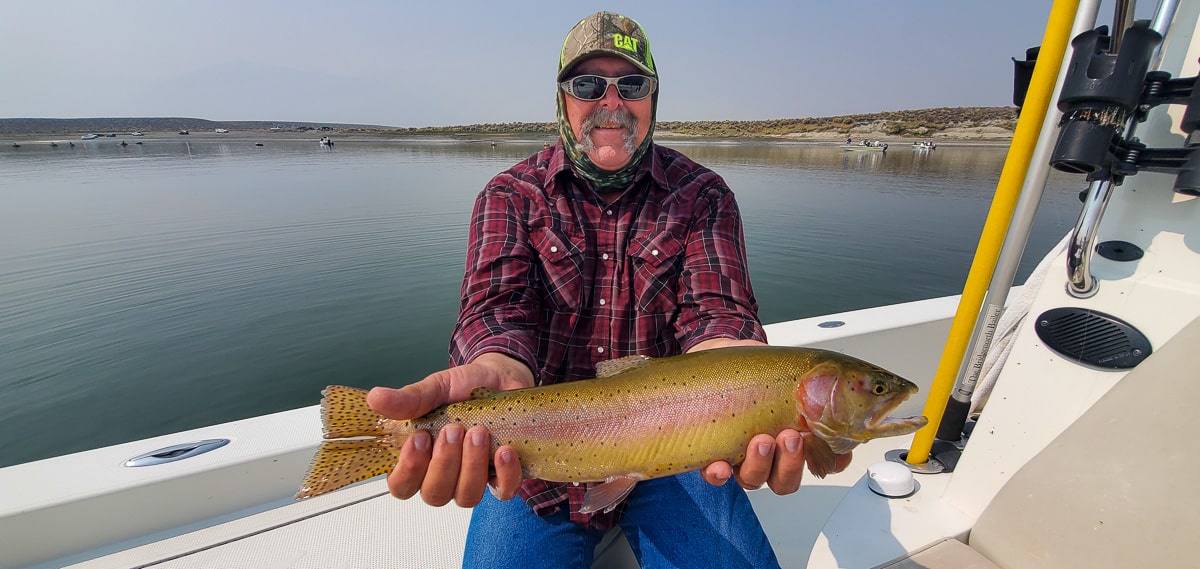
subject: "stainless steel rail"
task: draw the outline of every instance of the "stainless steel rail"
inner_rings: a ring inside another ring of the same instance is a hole
[[[1100,222],[1113,192],[1111,180],[1098,180],[1089,184],[1085,202],[1068,243],[1067,269],[1068,275],[1067,293],[1076,298],[1088,298],[1096,294],[1098,287],[1097,281],[1091,272],[1090,265]],[[1161,0],[1149,27],[1165,38],[1178,5],[1178,0]],[[1126,140],[1133,140],[1137,123],[1136,116],[1131,116],[1125,123],[1123,133]],[[1158,69],[1161,58],[1161,42],[1151,59],[1150,70]]]

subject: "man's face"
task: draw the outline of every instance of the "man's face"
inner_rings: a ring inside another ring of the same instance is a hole
[[[615,85],[609,86],[604,96],[596,101],[584,101],[577,99],[568,93],[564,93],[565,108],[568,120],[581,151],[599,168],[610,171],[619,170],[629,162],[633,152],[645,139],[649,131],[652,112],[652,95],[636,101],[627,101],[620,98]],[[614,78],[632,74],[643,74],[638,68],[624,59],[613,56],[599,56],[577,63],[568,77],[590,74]]]

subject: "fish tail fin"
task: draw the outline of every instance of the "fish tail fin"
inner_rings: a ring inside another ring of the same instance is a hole
[[[383,427],[386,418],[372,410],[366,403],[367,390],[344,386],[332,385],[322,390],[321,417],[326,439],[361,437],[377,437],[387,434]]]
[[[400,452],[398,447],[393,447],[388,439],[370,439],[336,440],[322,442],[316,453],[299,491],[294,498],[303,499],[319,495],[390,472],[397,464]]]
[[[315,455],[296,498],[300,499],[320,495],[391,471],[398,461],[400,449],[404,441],[403,424],[393,424],[390,429],[385,427],[390,420],[370,409],[366,400],[367,391],[352,387],[332,385],[322,390],[321,416],[325,439],[346,439],[323,441]]]

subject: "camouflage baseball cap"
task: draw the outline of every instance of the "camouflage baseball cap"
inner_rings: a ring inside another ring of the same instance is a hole
[[[565,39],[560,57],[558,73],[558,80],[562,81],[575,64],[590,56],[605,54],[619,56],[633,64],[646,74],[658,77],[651,54],[648,39],[643,28],[634,20],[619,14],[608,12],[599,12],[583,19],[572,28]]]

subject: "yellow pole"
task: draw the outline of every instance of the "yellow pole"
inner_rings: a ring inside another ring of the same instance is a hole
[[[997,187],[968,276],[923,413],[930,423],[916,434],[906,458],[910,464],[918,465],[926,462],[967,347],[998,258],[1047,112],[1078,7],[1078,0],[1056,0],[1053,4],[1031,81]]]

